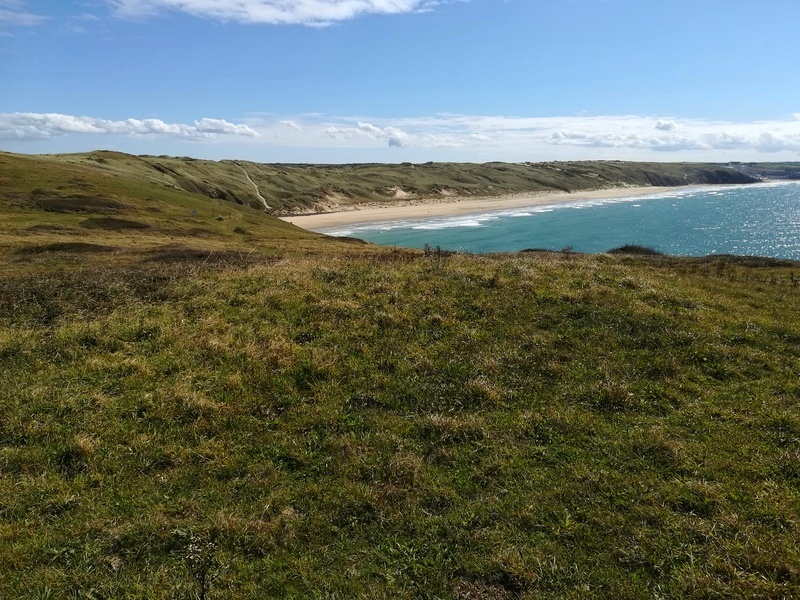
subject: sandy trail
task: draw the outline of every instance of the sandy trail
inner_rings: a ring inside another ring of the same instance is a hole
[[[237,166],[239,166],[254,189],[257,197],[262,203],[265,211],[270,210],[271,207],[268,204],[265,198],[262,196],[258,187],[249,175],[247,171],[242,165],[237,163]]]

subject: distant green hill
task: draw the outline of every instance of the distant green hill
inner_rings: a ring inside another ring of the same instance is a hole
[[[728,164],[729,167],[742,173],[760,179],[800,179],[800,162],[770,163],[765,163],[749,162],[747,163],[736,162]]]
[[[318,165],[265,164],[242,161],[212,161],[183,158],[126,155],[114,152],[100,151],[86,154],[52,156],[51,160],[91,167],[113,175],[226,200],[264,210],[266,204],[271,215],[330,210],[343,205],[363,203],[387,203],[400,199],[451,196],[486,196],[550,190],[573,191],[630,186],[672,186],[706,184],[749,183],[756,181],[753,177],[722,165],[685,163],[643,163],[608,161],[533,163],[461,163]]]

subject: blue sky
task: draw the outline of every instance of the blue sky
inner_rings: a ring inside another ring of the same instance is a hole
[[[800,53],[796,35],[800,6],[796,0],[215,0],[0,0],[0,149],[28,153],[70,152],[106,148],[130,152],[278,162],[524,161],[583,159],[694,160],[800,160]]]

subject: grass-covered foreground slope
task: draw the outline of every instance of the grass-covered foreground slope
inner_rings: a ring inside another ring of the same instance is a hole
[[[0,597],[79,598],[787,598],[800,596],[800,296],[789,266],[758,266],[760,262],[550,254],[483,257],[388,252],[369,255],[298,256],[241,267],[160,264],[5,273],[0,286]]]
[[[51,156],[49,160],[84,166],[101,172],[169,188],[175,188],[249,206],[275,214],[337,210],[351,205],[367,203],[387,203],[412,199],[453,196],[485,196],[542,191],[574,191],[631,186],[674,186],[708,184],[752,183],[758,180],[747,174],[724,165],[692,163],[643,163],[612,161],[555,162],[549,163],[461,163],[318,165],[263,164],[244,161],[213,161],[161,156],[133,156],[121,153],[100,151],[86,154]],[[779,165],[775,168],[782,173],[785,165]]]

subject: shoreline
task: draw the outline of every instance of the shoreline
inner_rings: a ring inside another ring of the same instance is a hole
[[[389,204],[365,204],[346,207],[339,211],[313,214],[280,217],[282,220],[307,230],[316,231],[339,227],[370,223],[468,215],[496,211],[549,205],[586,200],[636,197],[652,195],[680,190],[711,188],[723,187],[719,185],[693,185],[689,186],[659,187],[655,186],[608,188],[590,191],[566,192],[551,191],[524,193],[500,196],[427,198],[413,201],[401,201]]]

